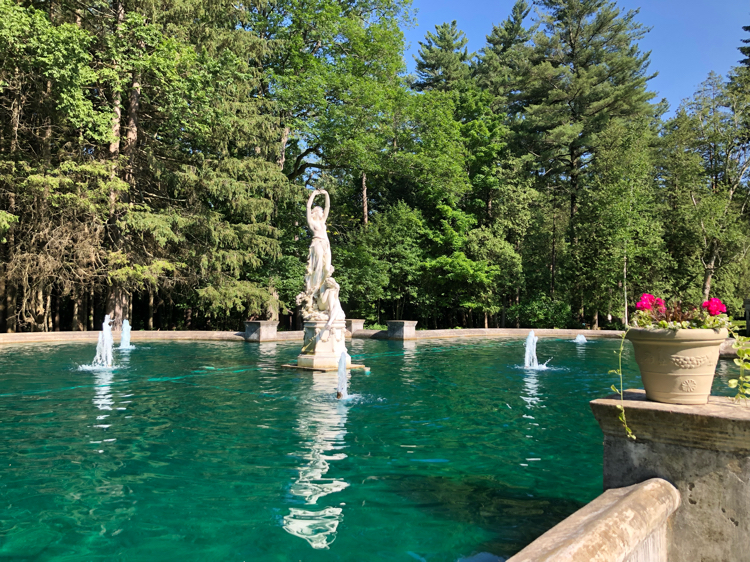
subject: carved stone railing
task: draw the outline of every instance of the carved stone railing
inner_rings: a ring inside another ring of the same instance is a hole
[[[506,562],[667,562],[668,521],[680,504],[680,495],[672,485],[661,479],[652,479],[642,483],[623,488],[609,490],[551,529]]]

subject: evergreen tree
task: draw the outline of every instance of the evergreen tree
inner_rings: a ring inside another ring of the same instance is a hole
[[[526,0],[517,0],[508,18],[500,24],[493,26],[491,34],[486,37],[487,46],[480,51],[480,55],[476,67],[477,82],[485,90],[489,92],[496,98],[495,107],[504,109],[508,101],[508,94],[519,85],[517,80],[525,71],[530,61],[531,52],[530,40],[535,32],[536,26],[529,29],[524,27],[524,21],[530,13],[530,8]]]
[[[417,79],[412,86],[419,91],[436,89],[442,91],[448,91],[452,89],[458,84],[468,79],[470,75],[469,63],[475,54],[469,54],[466,47],[468,40],[463,32],[457,28],[457,24],[455,20],[450,23],[445,23],[435,26],[435,33],[428,31],[424,42],[419,42],[420,46],[418,56],[415,55]]]
[[[745,58],[739,61],[741,65],[743,65],[746,67],[750,67],[750,39],[743,39],[740,41],[746,45],[737,48]],[[743,31],[750,33],[750,26],[742,26]]]

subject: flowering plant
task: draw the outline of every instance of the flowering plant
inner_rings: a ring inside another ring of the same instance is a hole
[[[668,307],[663,300],[645,292],[636,306],[637,310],[632,321],[632,327],[651,329],[668,329],[672,330],[685,329],[719,329],[723,328],[730,329],[731,322],[726,314],[726,306],[717,298],[712,298],[704,302],[700,307],[684,307],[680,301],[675,301]]]
[[[736,401],[750,399],[750,374],[745,374],[750,368],[750,338],[741,336],[726,314],[728,308],[717,298],[710,298],[699,307],[684,307],[680,301],[676,301],[667,307],[664,300],[648,293],[643,293],[638,303],[632,321],[623,334],[619,351],[615,352],[619,357],[619,367],[609,373],[619,376],[620,382],[619,390],[614,384],[610,388],[619,395],[620,403],[617,407],[620,413],[619,418],[625,429],[628,438],[635,439],[636,437],[628,426],[625,414],[622,365],[622,358],[625,339],[630,328],[679,330],[680,329],[726,329],[735,339],[733,346],[737,350],[738,358],[733,360],[740,368],[740,377],[728,381],[728,387],[737,389]]]

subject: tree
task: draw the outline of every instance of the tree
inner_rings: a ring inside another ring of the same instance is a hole
[[[686,285],[699,290],[697,296],[707,301],[711,291],[712,280],[717,273],[744,258],[750,248],[750,233],[747,226],[748,206],[750,194],[747,183],[750,164],[750,138],[745,125],[750,107],[750,98],[745,90],[731,87],[717,75],[712,73],[696,94],[679,108],[677,114],[665,126],[663,176],[671,213],[675,217],[668,222],[673,226],[668,238],[672,241],[673,254],[688,278]],[[697,272],[692,280],[688,272]]]
[[[419,91],[436,89],[443,91],[448,91],[455,88],[457,84],[466,81],[471,73],[469,64],[474,55],[469,53],[466,47],[468,40],[463,32],[457,28],[457,24],[455,20],[450,23],[445,23],[435,26],[435,33],[427,32],[425,42],[419,42],[420,46],[418,56],[415,55],[417,80],[413,84],[413,88]]]

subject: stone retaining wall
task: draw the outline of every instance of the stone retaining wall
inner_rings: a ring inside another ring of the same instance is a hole
[[[670,518],[680,505],[680,493],[665,480],[656,478],[628,487],[609,490],[551,529],[506,562],[667,562],[667,529]]]

